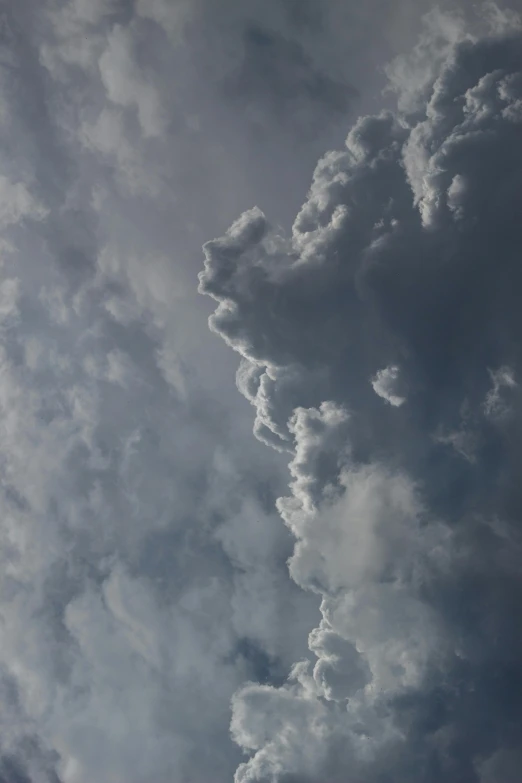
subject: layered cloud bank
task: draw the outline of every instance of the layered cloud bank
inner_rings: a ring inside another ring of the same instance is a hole
[[[320,598],[322,621],[308,636],[312,660],[297,662],[283,686],[250,684],[236,692],[233,703],[232,736],[250,757],[237,769],[236,783],[375,781],[511,783],[519,779],[522,738],[522,638],[519,616],[522,545],[519,476],[521,434],[522,312],[520,305],[522,232],[519,195],[522,184],[522,36],[516,20],[489,6],[489,30],[476,37],[461,31],[422,62],[418,49],[405,68],[396,67],[391,78],[399,96],[399,110],[360,118],[349,132],[344,149],[327,153],[317,165],[310,190],[288,237],[274,228],[258,207],[242,214],[223,237],[207,243],[199,290],[218,302],[209,324],[241,357],[237,385],[255,409],[255,433],[260,440],[291,456],[290,495],[278,501],[279,512],[297,541],[288,565],[294,581]]]

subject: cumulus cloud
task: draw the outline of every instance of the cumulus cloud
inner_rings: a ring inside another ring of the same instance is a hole
[[[344,150],[327,153],[316,167],[310,191],[288,237],[273,227],[258,207],[242,214],[225,235],[206,244],[199,289],[218,303],[209,325],[242,357],[237,386],[256,409],[256,436],[292,454],[290,495],[278,501],[279,512],[297,540],[288,566],[296,583],[321,597],[321,622],[308,639],[315,661],[297,663],[281,687],[250,684],[238,692],[233,701],[232,736],[251,757],[236,771],[237,782],[344,779],[426,781],[457,779],[474,783],[513,778],[521,736],[521,637],[518,630],[520,519],[518,464],[520,459],[520,309],[517,294],[521,235],[517,197],[522,175],[519,135],[522,61],[519,19],[489,5],[483,28],[465,32],[458,20],[439,16],[436,36],[445,38],[442,49],[427,36],[414,54],[419,78],[394,70],[399,109],[359,119],[349,133]]]

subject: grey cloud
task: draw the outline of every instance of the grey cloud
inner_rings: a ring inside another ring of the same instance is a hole
[[[300,615],[306,638],[308,608],[296,589],[288,594],[284,567],[285,537],[276,518],[266,510],[267,501],[247,494],[223,429],[214,438],[203,425],[198,435],[186,406],[171,395],[152,360],[141,354],[135,340],[132,352],[111,348],[110,331],[82,335],[75,314],[68,309],[66,324],[51,324],[29,343],[23,334],[9,340],[2,366],[2,522],[3,596],[2,665],[15,681],[21,717],[6,703],[2,705],[14,736],[10,752],[27,767],[30,780],[46,780],[42,758],[29,767],[23,744],[25,725],[56,758],[52,761],[62,780],[180,778],[190,775],[230,775],[237,760],[227,743],[228,705],[232,692],[252,671],[248,663],[232,658],[238,639],[251,638],[272,656],[275,671],[296,654],[297,639],[285,640],[280,631]],[[213,736],[208,755],[197,753],[198,736]],[[256,536],[266,550],[251,563]],[[171,483],[184,470],[184,491]],[[203,453],[207,455],[205,472],[196,468]],[[27,318],[27,286],[20,313]],[[278,592],[286,593],[285,606],[279,601]],[[165,550],[164,562],[158,562],[158,551]],[[184,702],[182,713],[173,706]]]
[[[318,658],[313,671],[314,680],[327,699],[342,701],[348,698],[366,685],[370,678],[369,672],[362,657],[354,645],[336,633],[323,622],[322,626],[312,631],[309,641],[309,648]]]
[[[132,36],[121,27],[115,26],[108,39],[106,48],[98,62],[102,82],[106,90],[109,100],[118,105],[135,106],[142,131],[145,137],[161,136],[165,129],[165,122],[162,113],[161,99],[154,85],[146,82],[136,64],[136,60],[132,52]]]
[[[507,393],[509,400],[509,390],[514,390],[518,385],[513,375],[512,371],[509,367],[505,366],[493,372],[490,372],[492,383],[492,388],[487,394],[484,403],[484,407],[486,415],[497,417],[505,415],[509,413],[509,403],[505,398]]]
[[[245,203],[269,203],[275,223],[298,210],[319,152],[342,139],[356,89],[368,99],[384,80],[378,66],[413,39],[424,5],[328,2],[51,0],[23,0],[6,6],[1,22],[0,123],[0,191],[2,278],[0,289],[0,690],[0,776],[43,783],[229,781],[245,756],[229,736],[230,716],[238,743],[256,753],[237,775],[273,774],[275,758],[286,782],[322,774],[334,781],[354,752],[361,778],[374,747],[396,751],[396,737],[442,720],[436,694],[446,692],[433,675],[432,700],[403,690],[424,677],[444,643],[445,592],[425,597],[421,590],[448,560],[448,523],[438,522],[433,506],[450,474],[452,499],[464,506],[470,465],[458,455],[448,470],[444,446],[426,455],[417,422],[438,424],[419,401],[426,384],[399,337],[380,347],[366,329],[355,285],[351,302],[354,328],[343,332],[348,308],[338,273],[349,253],[357,255],[375,226],[373,253],[384,252],[389,233],[419,223],[399,159],[410,130],[390,112],[358,123],[349,141],[351,152],[329,155],[317,170],[312,197],[295,226],[295,249],[256,211],[213,248],[215,280],[206,283],[218,299],[229,286],[217,327],[245,354],[237,377],[248,401],[234,393],[235,357],[205,325],[211,304],[194,290],[203,239],[218,234]],[[481,526],[481,562],[461,558],[454,570],[463,601],[447,623],[461,629],[465,653],[479,647],[470,614],[491,555],[511,574],[518,554],[500,517]],[[484,427],[476,466],[487,476],[506,437],[516,453],[517,388],[498,388],[511,416],[483,416],[498,368],[510,367],[518,380],[518,362],[508,353],[489,357],[466,423]],[[412,142],[410,175],[435,227],[449,217],[467,231],[470,172],[458,170],[448,183],[448,215],[439,214],[433,192],[414,178],[418,150]],[[393,410],[372,393],[368,380],[394,364],[401,367],[413,403]],[[519,84],[509,74],[498,89],[508,123],[516,117]],[[281,506],[289,531],[273,507],[283,493],[291,454],[291,495]],[[281,451],[270,451],[252,438],[249,402],[256,408],[256,433]],[[504,507],[517,508],[515,483],[496,471],[509,490]],[[371,689],[377,682],[394,684],[393,703]],[[461,409],[445,423],[444,433],[459,429]],[[247,104],[263,119],[255,137]],[[394,444],[407,427],[405,459]],[[418,758],[426,758],[429,743],[420,737]],[[422,480],[428,466],[435,480],[427,489]],[[339,263],[330,263],[332,246],[340,246]],[[459,540],[464,553],[469,542],[466,525]],[[295,281],[305,271],[306,296]],[[344,194],[352,185],[354,198],[344,205]],[[328,539],[316,534],[323,518]],[[416,477],[407,470],[419,457]]]
[[[308,198],[287,237],[272,227],[259,208],[245,213],[222,238],[207,243],[199,289],[219,303],[209,323],[242,357],[238,386],[257,410],[256,435],[292,452],[290,496],[277,501],[281,515],[297,539],[289,570],[298,584],[321,595],[322,626],[310,636],[310,648],[318,657],[312,674],[308,664],[298,664],[288,682],[278,690],[249,686],[235,697],[232,728],[237,742],[253,756],[236,772],[237,781],[344,779],[347,768],[356,780],[396,779],[418,781],[457,779],[473,783],[511,772],[520,740],[520,636],[517,623],[520,496],[518,488],[520,327],[517,273],[521,240],[517,197],[522,171],[519,137],[520,34],[512,16],[491,11],[489,33],[464,34],[448,19],[449,41],[414,81],[394,83],[407,94],[400,111],[361,118],[350,131],[343,151],[328,153],[318,164]],[[399,367],[409,404],[384,406],[369,390],[369,378],[378,394],[391,402]]]
[[[285,561],[291,551],[290,539],[272,508],[279,479],[275,464],[251,443],[246,418],[220,385],[228,363],[215,370],[216,345],[199,342],[206,333],[204,311],[199,315],[187,290],[193,272],[172,259],[171,201],[156,201],[168,177],[158,176],[157,146],[166,141],[156,99],[163,82],[138,65],[139,30],[127,26],[120,6],[76,4],[21,5],[10,12],[15,89],[6,88],[10,122],[1,131],[12,160],[1,157],[0,201],[3,274],[0,290],[2,450],[0,474],[2,589],[2,690],[0,772],[10,780],[49,782],[230,779],[241,755],[229,738],[230,698],[240,684],[261,672],[252,650],[269,663],[267,681],[279,681],[299,652],[317,616],[316,605],[288,580]],[[23,24],[26,11],[34,11],[30,25]]]

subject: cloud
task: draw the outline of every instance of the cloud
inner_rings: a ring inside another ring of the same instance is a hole
[[[107,47],[101,56],[98,63],[102,81],[110,101],[124,107],[135,106],[140,126],[145,137],[154,137],[162,134],[166,128],[162,113],[161,100],[156,88],[143,77],[136,65],[136,61],[131,52],[132,38],[129,32],[120,27],[115,26],[108,38]]]
[[[316,167],[310,192],[287,237],[273,227],[258,207],[242,214],[225,235],[206,244],[199,289],[218,303],[209,325],[242,357],[237,385],[256,410],[255,434],[262,440],[292,453],[290,495],[277,501],[280,513],[296,540],[289,571],[298,584],[321,597],[322,621],[308,640],[316,664],[298,663],[282,687],[249,684],[234,697],[232,729],[236,741],[251,757],[237,769],[236,781],[342,780],[382,781],[384,775],[405,781],[466,780],[476,783],[514,774],[521,735],[521,636],[517,629],[519,525],[520,402],[517,381],[520,368],[521,313],[516,293],[521,236],[516,197],[522,174],[519,138],[522,63],[518,19],[490,6],[488,28],[465,33],[456,21],[439,16],[437,30],[413,53],[421,71],[410,79],[395,70],[400,109],[358,119],[340,151],[327,153]],[[446,42],[442,49],[429,43],[442,35]]]
[[[509,367],[502,367],[494,373],[490,371],[493,387],[487,394],[484,404],[485,413],[490,416],[497,417],[505,415],[509,413],[509,406],[503,398],[508,390],[516,389],[517,384],[512,371]]]
[[[18,182],[13,184],[6,176],[0,176],[0,224],[4,227],[18,223],[22,218],[42,219],[46,214],[45,210],[32,195],[24,183]]]
[[[0,780],[41,783],[227,782],[237,775],[327,780],[379,777],[401,768],[400,779],[412,779],[411,747],[422,770],[443,749],[456,760],[464,714],[485,716],[484,701],[501,717],[517,688],[516,669],[490,667],[490,640],[510,634],[504,600],[514,584],[519,555],[510,520],[516,513],[518,387],[502,384],[504,369],[520,382],[516,350],[489,351],[479,384],[463,369],[460,387],[434,350],[419,358],[433,337],[456,332],[458,303],[443,303],[451,322],[435,318],[435,268],[425,286],[414,271],[441,258],[436,240],[450,224],[463,241],[474,235],[471,201],[480,191],[472,172],[451,163],[451,177],[437,179],[441,151],[455,126],[437,104],[417,139],[412,130],[426,118],[389,112],[357,122],[345,150],[325,156],[291,238],[284,237],[256,210],[211,248],[213,271],[204,283],[223,304],[213,324],[243,354],[237,378],[246,400],[233,387],[237,358],[206,325],[211,302],[195,293],[203,240],[221,233],[245,203],[269,204],[274,225],[298,210],[319,153],[340,142],[358,99],[365,111],[385,81],[380,65],[412,44],[426,3],[243,1],[26,0],[6,5],[0,21],[0,251]],[[490,79],[466,99],[470,117],[501,134],[519,115],[519,79],[499,53]],[[461,24],[440,15],[439,47],[425,37],[423,92],[397,75],[394,88],[415,94],[422,115],[442,62],[453,55]],[[512,747],[476,719],[483,751],[476,767],[491,776],[515,763]],[[395,392],[409,403],[393,408],[373,393],[370,380],[389,367],[401,368]],[[468,433],[475,461],[437,441],[437,434]],[[481,665],[483,685],[463,708],[461,695]],[[487,414],[488,395],[498,393],[505,415]],[[253,408],[257,436],[279,450],[267,449],[250,435]],[[486,74],[480,62],[470,78],[470,89]],[[455,364],[473,353],[455,344]],[[410,293],[427,324],[410,312]],[[496,28],[501,34],[506,15],[494,12]],[[412,184],[426,224],[412,206]],[[461,323],[476,324],[469,308]],[[462,668],[454,677],[457,646]],[[471,67],[465,57],[456,75]]]
[[[119,0],[74,0],[67,4],[44,9],[46,19],[54,33],[56,44],[52,45],[48,40],[41,47],[40,55],[43,63],[53,74],[55,78],[66,79],[65,65],[89,69],[93,68],[100,53],[100,47],[103,43],[103,24],[117,16]]]
[[[81,129],[81,139],[86,149],[94,153],[102,154],[115,161],[118,180],[123,186],[123,190],[134,194],[157,195],[161,189],[161,181],[154,171],[144,164],[143,158],[130,142],[126,134],[123,118],[118,110],[106,108],[101,111],[94,123],[84,123]]]
[[[264,682],[281,681],[317,619],[317,606],[288,577],[285,562],[291,551],[290,539],[273,508],[280,480],[276,466],[251,439],[245,410],[232,401],[233,380],[221,385],[228,364],[215,341],[207,345],[205,317],[198,310],[192,269],[180,261],[186,251],[185,238],[172,249],[182,217],[172,218],[172,204],[182,191],[168,144],[164,147],[164,114],[155,99],[169,77],[139,66],[136,48],[141,38],[123,4],[48,3],[34,11],[34,24],[23,26],[25,7],[6,14],[12,33],[12,63],[6,101],[9,122],[2,126],[0,204],[2,279],[0,283],[0,507],[1,613],[0,694],[0,779],[28,783],[81,783],[98,779],[110,781],[230,780],[241,756],[229,736],[230,700],[238,686],[263,674]],[[176,196],[165,197],[166,180]]]
[[[372,380],[372,386],[376,394],[385,400],[394,407],[399,407],[406,402],[406,398],[399,395],[396,392],[400,376],[399,367],[392,365],[377,372],[376,376]]]
[[[24,769],[28,780],[83,782],[100,777],[114,781],[216,776],[226,780],[239,760],[228,741],[229,699],[243,680],[257,676],[255,649],[268,656],[267,680],[289,666],[315,615],[296,587],[289,591],[284,561],[291,550],[278,520],[269,510],[270,480],[265,472],[264,499],[252,477],[246,481],[223,429],[214,439],[204,427],[193,427],[200,403],[189,413],[197,393],[188,379],[190,404],[171,395],[149,344],[140,348],[137,330],[130,346],[112,343],[102,307],[87,332],[81,326],[82,319],[67,302],[67,318],[56,322],[44,299],[30,298],[25,277],[16,317],[27,323],[29,308],[45,327],[35,336],[4,326],[0,390],[2,463],[1,504],[2,613],[0,671],[15,695],[3,701],[2,756]],[[200,736],[213,739],[204,755],[198,749]],[[281,628],[304,626],[287,640]],[[240,641],[247,639],[253,648],[238,654]],[[207,466],[204,475],[198,470],[204,453]]]

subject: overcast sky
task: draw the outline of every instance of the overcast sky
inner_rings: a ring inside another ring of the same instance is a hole
[[[522,764],[522,498],[519,467],[522,459],[522,4],[371,0],[6,0],[0,20],[0,783],[519,783]]]

